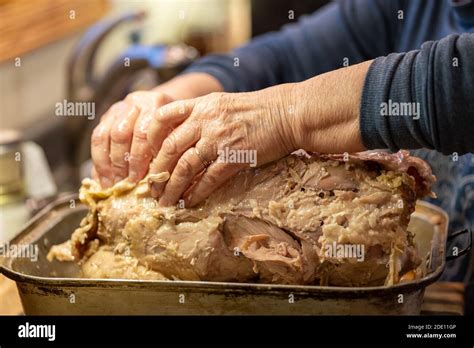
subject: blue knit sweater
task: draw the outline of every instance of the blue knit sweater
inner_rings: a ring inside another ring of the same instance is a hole
[[[374,149],[388,148],[393,151],[400,149],[418,149],[415,154],[429,161],[438,180],[434,190],[439,198],[432,201],[443,207],[451,217],[450,230],[474,227],[474,123],[474,0],[341,0],[329,4],[314,13],[284,27],[281,31],[266,34],[227,54],[209,55],[192,65],[186,72],[205,72],[217,78],[228,92],[251,91],[282,83],[301,81],[325,72],[375,58],[367,74],[361,102],[360,123],[362,139],[367,148]],[[456,270],[447,271],[450,278],[462,279],[468,267],[457,263]]]

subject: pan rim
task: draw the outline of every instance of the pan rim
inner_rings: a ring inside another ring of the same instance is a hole
[[[166,280],[144,280],[89,278],[59,277],[46,277],[30,275],[16,271],[7,266],[8,257],[0,256],[0,272],[17,283],[17,287],[20,283],[27,283],[39,286],[68,287],[113,288],[155,288],[159,290],[168,289],[172,292],[175,287],[181,289],[186,288],[201,291],[222,290],[223,287],[228,292],[233,291],[237,292],[260,291],[280,292],[310,293],[332,294],[336,295],[347,294],[374,295],[379,294],[408,292],[422,289],[439,279],[446,265],[445,254],[447,231],[445,231],[443,239],[444,245],[441,264],[432,272],[422,278],[388,286],[384,285],[378,286],[354,287],[308,285],[297,285],[262,283],[250,283],[202,281]],[[59,207],[73,199],[77,199],[77,194],[71,194],[60,198],[47,206],[28,222],[17,236],[11,242],[15,243],[25,237],[29,229],[47,215],[53,207]],[[425,201],[416,202],[426,208],[436,211],[444,217],[445,228],[447,228],[449,218],[444,210],[433,204]]]

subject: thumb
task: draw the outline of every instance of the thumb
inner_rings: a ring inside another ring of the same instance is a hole
[[[194,107],[195,101],[193,98],[188,100],[180,100],[161,106],[155,113],[149,125],[147,133],[147,140],[152,149],[153,156],[157,155],[165,138],[171,133],[171,131],[185,121],[191,114]]]

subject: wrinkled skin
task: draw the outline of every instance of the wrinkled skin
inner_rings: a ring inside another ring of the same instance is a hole
[[[124,100],[116,103],[103,115],[99,124],[94,130],[91,139],[91,154],[94,165],[93,176],[99,180],[103,188],[109,187],[126,177],[135,182],[143,178],[148,171],[149,164],[153,156],[152,149],[147,140],[147,131],[159,107],[173,100],[170,97],[162,93],[143,91],[130,93]],[[169,131],[168,128],[162,131]]]
[[[160,205],[165,206],[174,205],[198,176],[200,181],[193,187],[192,194],[185,195],[185,202],[190,206],[197,204],[205,198],[215,189],[241,170],[249,167],[249,163],[215,163],[219,149],[246,150],[257,151],[258,166],[278,159],[296,150],[293,134],[294,127],[288,113],[277,112],[285,109],[284,95],[271,90],[255,93],[212,93],[203,97],[175,102],[161,108],[172,99],[161,93],[153,92],[136,92],[129,95],[125,100],[114,105],[104,116],[92,137],[92,156],[97,174],[96,178],[100,179],[102,187],[106,188],[128,176],[133,182],[142,179],[149,170],[151,174],[166,171],[172,173],[170,180],[164,184],[158,184],[152,189],[153,196],[161,196]]]
[[[151,173],[170,172],[171,178],[167,183],[157,184],[152,188],[152,195],[160,198],[160,206],[172,206],[182,197],[190,207],[201,202],[225,182],[248,165],[248,163],[225,161],[216,161],[219,152],[229,148],[234,151],[256,151],[258,167],[283,157],[300,148],[310,152],[329,153],[357,152],[365,150],[359,130],[359,112],[362,87],[370,61],[320,75],[302,82],[285,84],[247,93],[207,93],[223,88],[210,77],[190,75],[178,78],[166,86],[157,91],[134,93],[110,109],[103,118],[92,138],[92,156],[98,177],[103,187],[108,187],[127,175],[127,165],[123,159],[129,157],[128,176],[134,182],[144,177],[149,168]],[[181,99],[167,105],[173,98],[162,92],[171,91],[175,99]],[[184,90],[192,91],[183,95]]]

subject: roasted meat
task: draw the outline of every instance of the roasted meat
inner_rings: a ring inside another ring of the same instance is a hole
[[[345,155],[292,155],[259,168],[253,168],[241,172],[216,191],[198,207],[188,209],[179,204],[175,207],[158,207],[156,200],[150,196],[150,183],[154,181],[167,181],[169,173],[148,176],[136,185],[124,180],[104,191],[96,181],[84,179],[80,192],[80,200],[90,208],[89,212],[67,242],[51,249],[49,258],[81,262],[83,276],[89,278],[111,278],[221,281],[352,286],[395,284],[406,272],[418,273],[417,268],[421,261],[407,227],[417,199],[429,194],[434,178],[426,163],[402,151],[395,154],[380,152],[368,152]]]

